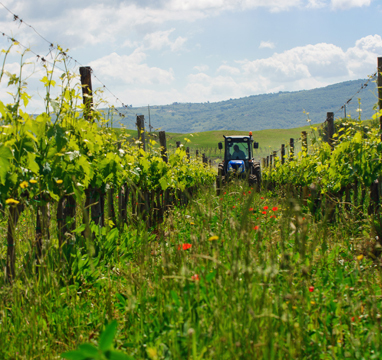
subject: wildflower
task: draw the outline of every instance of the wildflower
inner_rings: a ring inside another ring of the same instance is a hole
[[[305,217],[303,217],[302,220],[305,220]]]
[[[199,281],[200,279],[198,275],[199,274],[193,274],[195,275],[191,276],[191,280],[195,281]]]
[[[265,211],[263,211],[262,214],[266,215],[268,213]]]
[[[248,191],[248,194],[251,194],[251,191]]]
[[[278,210],[278,207],[273,207],[272,209],[274,212]]]
[[[308,197],[311,197],[311,194],[308,194]]]
[[[243,195],[245,196],[246,194],[244,191]]]
[[[357,260],[360,261],[365,257],[361,254],[362,255],[357,256]]]
[[[28,182],[26,181],[24,181],[20,183],[20,187],[23,189],[24,189],[29,186]]]
[[[208,240],[210,241],[214,241],[219,239],[219,237],[217,236],[211,236]]]
[[[37,180],[32,179],[28,181],[31,183],[34,184],[38,183],[37,182]]]
[[[254,210],[251,206],[251,208],[249,208],[249,211],[253,211]]]
[[[234,210],[236,207],[237,206],[233,206]]]
[[[309,292],[313,292],[314,290],[314,286],[310,286],[309,288]]]
[[[354,315],[351,319],[351,322],[355,322],[355,318]]]
[[[120,196],[116,196],[117,200],[119,197]]]
[[[264,210],[268,210],[268,206],[264,206],[263,208]]]
[[[19,201],[16,200],[12,198],[10,198],[6,200],[6,204],[10,204],[14,205],[12,204],[16,205],[19,204]]]
[[[62,184],[63,182],[63,180],[56,180],[57,185],[58,184]]]
[[[315,301],[311,301],[311,304],[314,305],[315,303]]]
[[[186,250],[190,249],[192,246],[192,244],[184,243],[186,244],[183,244],[178,246],[178,250],[182,250],[180,249]]]
[[[259,226],[257,225],[252,229],[257,230],[259,230]]]
[[[261,197],[261,199],[264,199],[264,197]]]
[[[192,221],[190,224],[191,225],[195,225]]]
[[[222,199],[224,198],[220,198],[220,201],[224,200]]]
[[[224,192],[224,195],[226,195],[226,192]]]

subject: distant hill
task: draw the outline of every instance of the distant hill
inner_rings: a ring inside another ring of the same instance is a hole
[[[217,130],[250,130],[255,131],[267,129],[288,129],[307,125],[307,116],[304,111],[308,112],[313,124],[325,121],[327,111],[335,112],[335,117],[343,117],[343,110],[336,112],[349,98],[355,95],[367,80],[361,79],[357,80],[344,82],[317,89],[292,92],[283,92],[251,96],[212,103],[175,103],[171,105],[150,106],[150,116],[152,126],[169,132],[184,133],[190,133]],[[347,114],[351,114],[353,118],[358,118],[358,98],[361,98],[362,120],[370,118],[374,114],[373,107],[377,100],[376,93],[376,86],[375,82],[369,82],[368,86],[357,94],[347,106]],[[148,124],[148,107],[139,107],[127,109],[118,109],[127,117],[120,119],[114,119],[114,125],[119,121],[131,129],[135,128],[135,115],[144,114]]]

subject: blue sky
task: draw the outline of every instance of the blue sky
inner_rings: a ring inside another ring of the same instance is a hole
[[[34,28],[48,40],[70,50],[69,54],[84,65],[90,65],[99,79],[123,102],[132,106],[167,104],[175,102],[210,102],[264,93],[310,89],[348,80],[364,78],[375,71],[377,56],[382,56],[382,33],[380,22],[382,15],[382,2],[378,0],[164,0],[89,1],[21,0],[2,0],[5,6]],[[48,45],[28,27],[17,21],[13,21],[13,16],[0,5],[0,31],[12,36],[40,55],[48,54]],[[30,54],[34,73],[28,80],[36,110],[43,93],[43,86],[38,80],[42,73],[34,55]],[[8,60],[7,70],[11,71],[17,69],[19,60],[15,53]],[[112,96],[105,94],[111,104],[120,105]],[[2,47],[8,47],[9,41],[2,36]],[[5,95],[4,83],[0,89],[0,95]],[[94,87],[101,85],[94,80]],[[71,63],[74,72],[76,63]]]

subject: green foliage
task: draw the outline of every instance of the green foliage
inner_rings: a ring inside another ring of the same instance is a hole
[[[374,126],[370,127],[358,121],[349,119],[338,127],[338,131],[334,135],[334,149],[332,151],[328,143],[313,138],[312,144],[309,147],[308,154],[302,150],[291,161],[287,155],[286,163],[282,166],[280,159],[276,159],[276,166],[264,170],[263,174],[265,181],[269,181],[282,185],[290,184],[296,186],[308,186],[312,184],[319,187],[321,193],[330,193],[334,194],[347,187],[357,182],[364,188],[368,187],[381,176],[382,168],[380,157],[382,146],[378,127]]]
[[[77,350],[66,352],[61,355],[64,359],[71,360],[133,360],[134,358],[113,349],[113,341],[117,331],[117,323],[114,319],[110,324],[109,323],[100,337],[98,348],[91,344],[85,344],[79,345]]]

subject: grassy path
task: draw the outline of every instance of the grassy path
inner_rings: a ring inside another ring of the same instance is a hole
[[[63,266],[62,272],[50,270],[58,260],[53,250],[47,257],[38,279],[24,271],[12,288],[0,283],[0,320],[0,359],[59,359],[62,352],[74,349],[81,343],[96,343],[106,323],[117,320],[118,328],[113,347],[138,359],[377,359],[382,356],[381,319],[381,264],[367,256],[368,246],[372,241],[367,220],[343,212],[335,224],[328,224],[323,220],[314,220],[297,201],[285,199],[274,193],[254,194],[253,190],[238,183],[225,189],[224,195],[216,197],[212,188],[205,189],[189,208],[173,209],[164,224],[153,232],[128,228],[120,234],[116,231],[101,235],[95,241],[96,259],[91,262],[85,250],[71,260],[71,277]]]

